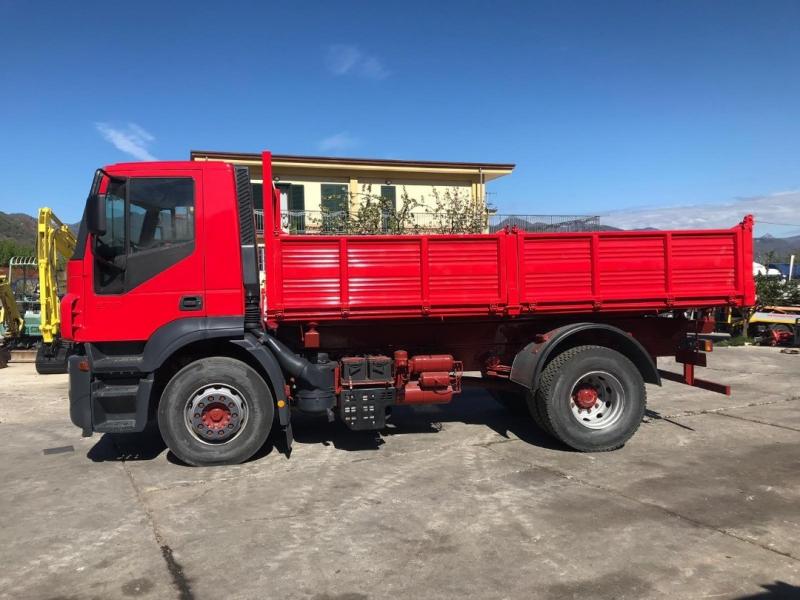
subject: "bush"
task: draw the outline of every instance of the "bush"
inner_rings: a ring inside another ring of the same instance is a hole
[[[372,193],[371,185],[365,185],[359,195],[358,205],[355,211],[333,210],[322,207],[319,218],[310,217],[312,228],[324,232],[356,235],[413,233],[430,232],[445,234],[474,233],[483,233],[488,226],[489,210],[482,202],[476,202],[470,193],[458,188],[449,188],[441,192],[434,187],[432,192],[434,203],[432,207],[426,205],[424,196],[419,199],[410,197],[405,187],[403,187],[398,207],[391,200]],[[422,214],[413,211],[420,208],[426,209]]]

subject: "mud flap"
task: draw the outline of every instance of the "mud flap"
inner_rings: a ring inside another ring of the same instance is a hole
[[[290,456],[292,448],[293,440],[293,435],[291,423],[289,422],[284,428],[286,439],[286,452],[287,458]]]
[[[276,402],[277,408],[277,414],[279,423],[284,430],[286,442],[286,456],[290,457],[293,441],[293,435],[291,423],[291,411],[288,402],[280,400]]]

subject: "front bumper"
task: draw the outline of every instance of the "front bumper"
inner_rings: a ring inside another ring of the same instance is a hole
[[[70,416],[73,423],[82,430],[82,434],[87,438],[93,432],[116,433],[139,432],[144,430],[147,424],[149,406],[154,379],[153,374],[132,374],[138,381],[131,383],[130,378],[122,379],[99,379],[94,377],[91,371],[84,371],[79,368],[80,362],[86,360],[86,356],[71,356],[68,363],[69,383]]]

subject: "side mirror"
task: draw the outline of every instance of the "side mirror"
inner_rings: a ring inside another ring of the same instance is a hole
[[[106,221],[106,194],[91,194],[87,200],[86,215],[86,223],[88,231],[96,235],[102,235],[106,233],[107,224]]]

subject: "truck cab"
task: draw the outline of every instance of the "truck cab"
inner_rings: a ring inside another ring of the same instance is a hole
[[[67,290],[61,304],[63,337],[79,345],[81,353],[70,360],[72,419],[85,433],[142,431],[153,414],[152,394],[163,392],[166,378],[194,356],[211,353],[210,347],[233,339],[244,340],[246,314],[250,314],[250,326],[258,326],[259,298],[251,189],[248,174],[223,163],[205,162],[115,163],[96,172],[80,228],[75,254],[68,263]],[[247,352],[231,347],[229,355]]]
[[[93,187],[97,188],[89,203],[104,223],[103,233],[88,233],[85,218],[79,233],[79,245],[69,265],[67,293],[62,302],[62,314],[67,317],[65,329],[76,342],[115,343],[148,341],[162,326],[179,319],[189,319],[201,328],[210,320],[243,315],[242,259],[234,174],[231,166],[220,163],[173,162],[169,163],[134,163],[113,165],[97,173]]]

